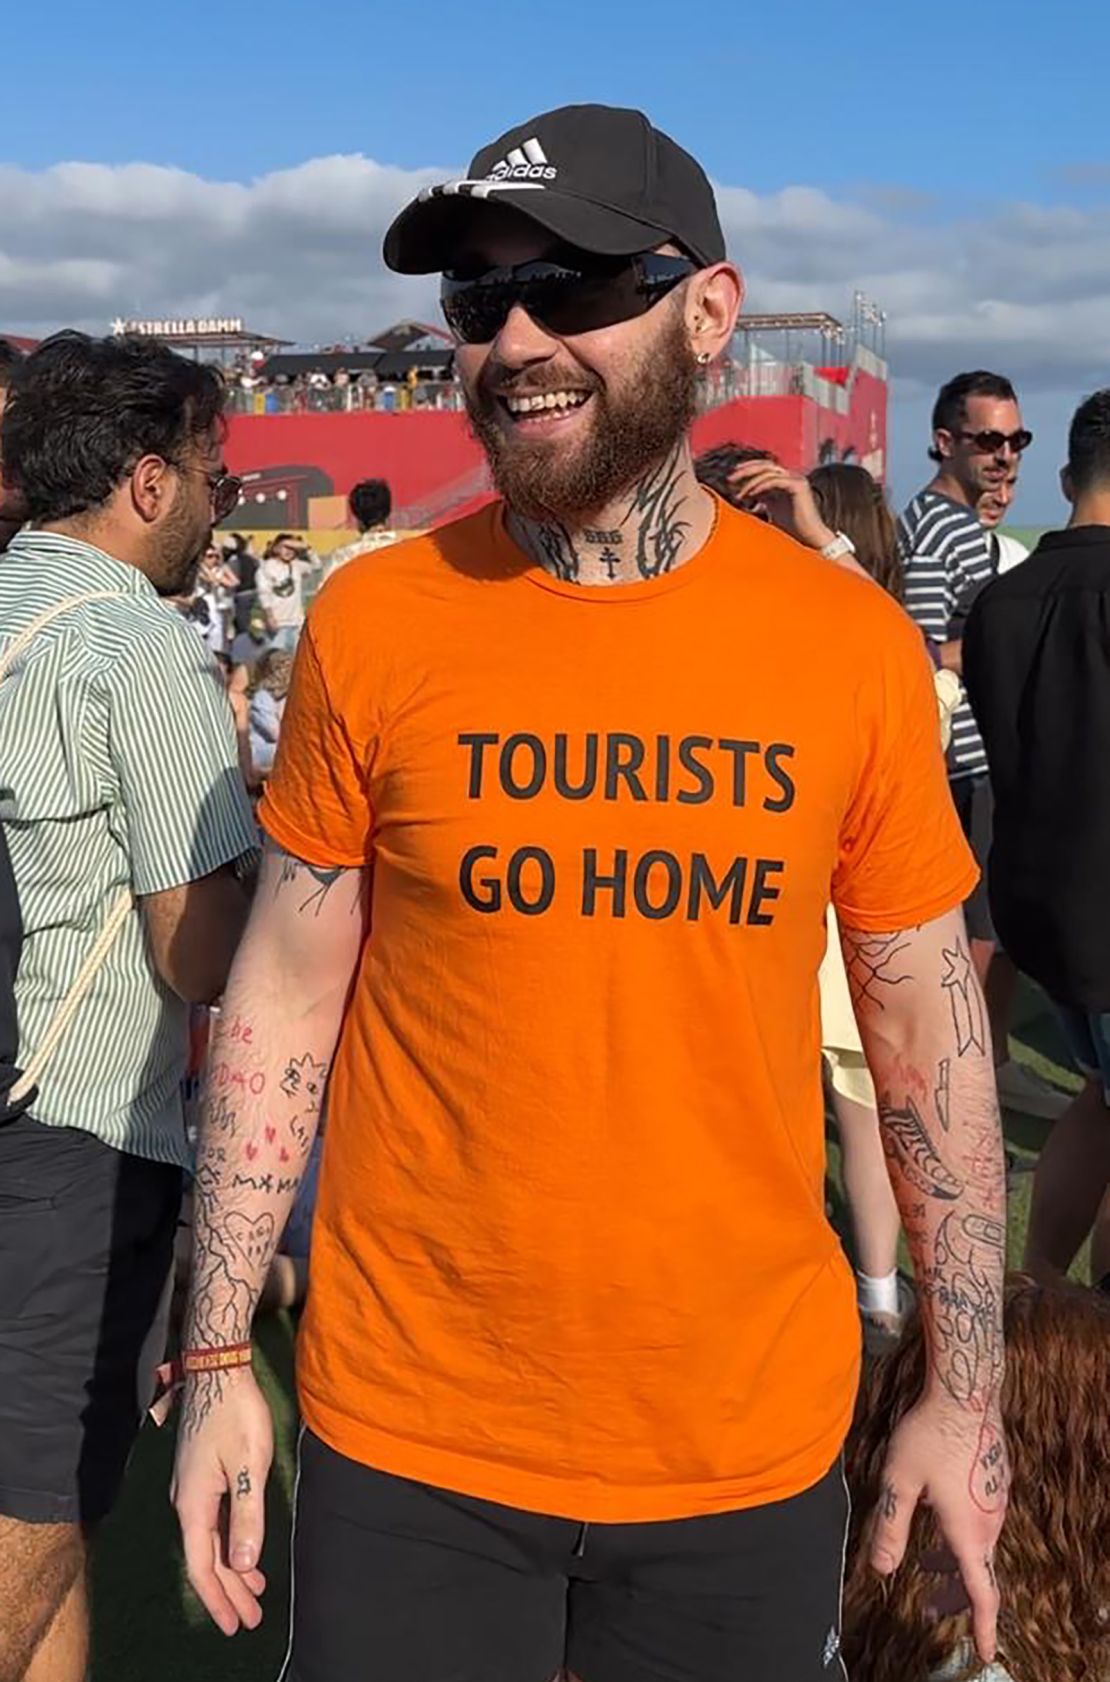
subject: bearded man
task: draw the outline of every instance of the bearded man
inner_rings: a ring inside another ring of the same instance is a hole
[[[535,117],[479,152],[466,179],[426,191],[389,229],[385,259],[400,272],[438,272],[467,405],[502,497],[469,519],[349,564],[309,615],[261,819],[270,840],[259,892],[223,1010],[197,1172],[199,1207],[176,1498],[192,1582],[224,1631],[256,1623],[270,1416],[249,1368],[251,1315],[328,1097],[328,1127],[298,1368],[303,1417],[288,1678],[301,1682],[526,1682],[765,1677],[811,1682],[839,1673],[839,1601],[846,1507],[839,1458],[855,1395],[859,1340],[851,1272],[826,1218],[817,977],[830,895],[836,907],[931,1335],[927,1385],[893,1441],[873,1550],[877,1569],[893,1570],[924,1492],[961,1566],[988,1656],[997,1604],[991,1562],[1007,1487],[999,1414],[1003,1175],[989,1045],[959,907],[976,875],[947,794],[930,669],[914,626],[883,593],[698,486],[688,440],[701,371],[728,348],[742,296],[704,171],[635,111],[580,106]]]

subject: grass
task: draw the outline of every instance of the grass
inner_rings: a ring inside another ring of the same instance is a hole
[[[99,1539],[94,1572],[94,1644],[91,1682],[275,1682],[286,1650],[289,1569],[288,1540],[293,1489],[296,1418],[292,1397],[293,1327],[287,1315],[277,1315],[258,1323],[256,1369],[274,1411],[277,1452],[268,1494],[267,1535],[262,1565],[268,1579],[263,1625],[258,1631],[225,1640],[208,1620],[185,1583],[176,1520],[167,1500],[173,1451],[173,1428],[143,1430],[121,1502]],[[1078,1088],[1054,1017],[1034,988],[1024,983],[1015,1014],[1015,1051],[1020,1059],[1063,1087]],[[1032,1167],[1047,1134],[1047,1123],[1009,1113],[1004,1118],[1007,1146],[1013,1157],[1008,1234],[1010,1266],[1020,1265],[1028,1214]],[[829,1191],[833,1220],[840,1232],[848,1231],[839,1178],[839,1150],[834,1138],[829,1141]],[[1076,1270],[1082,1278],[1085,1259],[1081,1257]]]

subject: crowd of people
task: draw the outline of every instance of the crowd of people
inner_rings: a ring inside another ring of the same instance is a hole
[[[475,514],[404,544],[391,541],[388,485],[367,479],[351,495],[359,537],[322,567],[296,536],[212,542],[238,491],[222,457],[224,381],[152,340],[58,333],[26,357],[0,352],[0,1682],[84,1682],[88,1653],[87,1559],[97,1526],[112,1508],[167,1345],[184,1189],[191,1227],[160,1411],[180,1396],[174,1495],[190,1583],[224,1634],[259,1625],[272,1421],[250,1363],[258,1307],[308,1297],[298,1334],[298,1476],[287,1682],[522,1682],[719,1682],[747,1676],[794,1682],[1104,1682],[1110,1671],[1110,1230],[1110,928],[1100,920],[1108,807],[1099,777],[1110,676],[1104,574],[1110,536],[1110,392],[1076,410],[1062,485],[1071,520],[1025,557],[998,533],[1031,440],[1009,380],[981,370],[948,381],[933,411],[930,479],[895,522],[881,487],[856,465],[797,473],[751,444],[690,452],[700,379],[729,346],[743,293],[702,167],[639,113],[588,105],[535,117],[479,151],[464,180],[423,192],[389,228],[384,259],[398,273],[438,273],[462,391],[500,496]],[[1059,1011],[1085,1085],[1072,1103],[1011,1059],[1008,1027],[1019,972],[1040,984]],[[1024,1275],[1005,1279],[1008,1207],[999,1097],[1053,1123],[1036,1171]],[[856,1275],[824,1206],[826,1096],[841,1133]],[[182,1111],[191,1011],[215,1008],[197,1136]],[[1066,1278],[1092,1234],[1091,1284]]]
[[[373,369],[351,370],[340,366],[331,372],[322,367],[292,374],[269,374],[264,366],[249,365],[228,372],[228,410],[233,413],[263,415],[313,413],[346,413],[366,411],[397,413],[413,410],[460,410],[464,407],[461,389],[448,370],[433,377],[414,368],[409,376],[395,379],[381,378]]]

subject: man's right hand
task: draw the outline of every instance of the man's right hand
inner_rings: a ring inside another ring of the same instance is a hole
[[[259,1600],[266,1583],[258,1567],[265,1531],[265,1487],[273,1456],[273,1431],[270,1410],[249,1366],[223,1372],[192,1376],[186,1382],[171,1496],[180,1522],[189,1582],[212,1618],[225,1635],[258,1627],[263,1616]]]

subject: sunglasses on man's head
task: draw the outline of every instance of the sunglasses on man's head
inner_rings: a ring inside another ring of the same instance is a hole
[[[501,331],[514,307],[520,306],[536,324],[560,338],[608,327],[643,315],[698,269],[691,259],[646,252],[627,257],[611,258],[591,256],[573,264],[539,259],[469,275],[452,272],[443,275],[440,301],[446,321],[462,344],[489,344]]]
[[[966,430],[959,431],[957,435],[960,439],[974,443],[979,451],[989,454],[996,454],[1007,444],[1015,454],[1020,454],[1030,446],[1033,441],[1033,435],[1028,429],[1020,429],[1008,434],[998,430],[984,430],[975,432]]]

